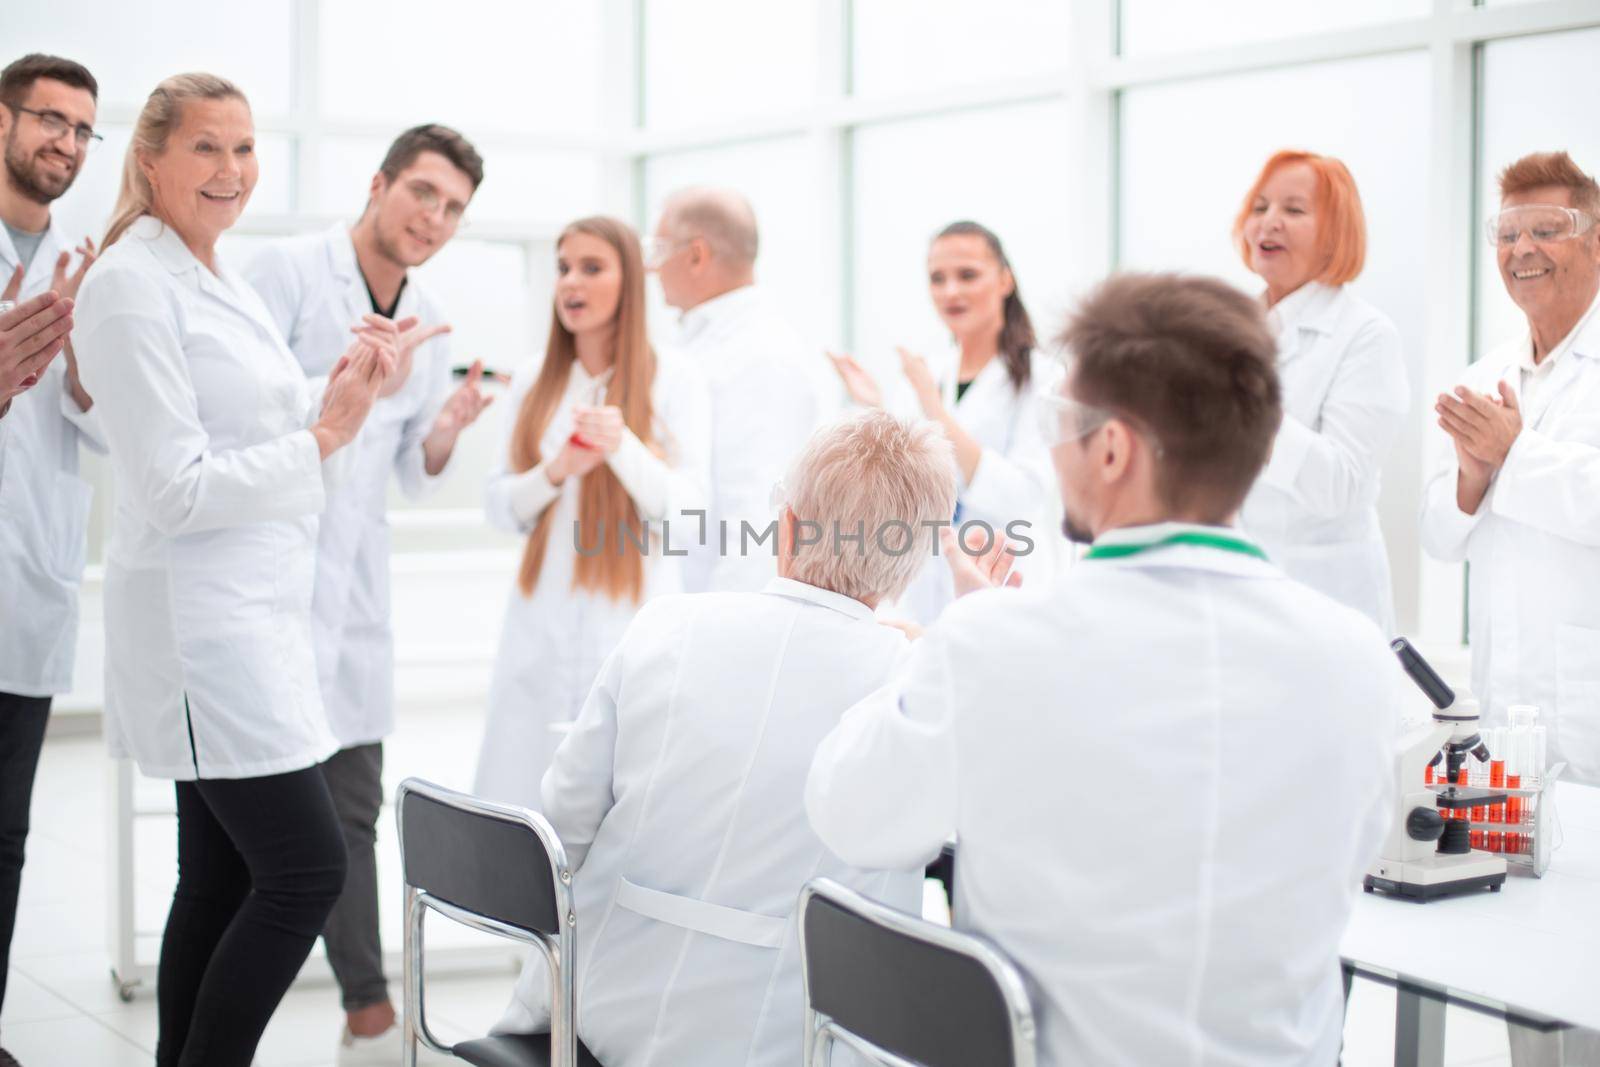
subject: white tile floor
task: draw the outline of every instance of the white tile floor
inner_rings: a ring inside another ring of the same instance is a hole
[[[34,798],[33,823],[5,1003],[0,1014],[0,1040],[27,1067],[128,1067],[152,1064],[157,1027],[154,995],[147,985],[125,1004],[111,981],[107,932],[112,892],[107,856],[108,786],[107,763],[99,737],[53,737],[46,742]],[[501,1011],[514,977],[514,959],[484,939],[441,922],[430,925],[429,947],[452,971],[429,981],[429,1019],[447,1039],[483,1033]],[[324,1067],[331,1064],[343,1016],[318,951],[277,1012],[257,1053],[260,1067]],[[414,773],[460,789],[469,783],[480,729],[479,716],[451,711],[408,712],[387,748],[386,788],[390,794],[401,779]],[[174,873],[174,836],[169,815],[140,819],[134,905],[141,931],[140,961],[151,964]],[[1392,1063],[1394,994],[1384,987],[1359,982],[1352,996],[1346,1028],[1346,1067],[1376,1067]],[[1485,1067],[1510,1064],[1503,1025],[1453,1007],[1448,1014],[1446,1062],[1451,1067]],[[382,883],[397,888],[383,897],[384,939],[391,951],[400,945],[398,858],[387,815],[380,827]],[[170,788],[163,783],[143,783],[138,792],[139,806],[170,809]]]

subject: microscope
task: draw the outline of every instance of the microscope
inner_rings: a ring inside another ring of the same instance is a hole
[[[1456,694],[1403,637],[1390,643],[1407,674],[1435,706],[1434,725],[1406,737],[1397,765],[1398,783],[1394,823],[1378,857],[1364,880],[1364,889],[1421,901],[1486,888],[1497,893],[1506,878],[1506,861],[1500,856],[1471,848],[1469,809],[1506,802],[1507,793],[1459,785],[1458,774],[1469,757],[1485,763],[1490,754],[1478,731],[1480,712],[1476,699]],[[1424,785],[1424,770],[1442,762],[1447,770],[1442,785]]]

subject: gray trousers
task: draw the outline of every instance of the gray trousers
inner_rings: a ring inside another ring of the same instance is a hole
[[[322,771],[333,800],[348,853],[348,869],[343,892],[328,918],[323,931],[327,958],[340,988],[344,1010],[352,1011],[389,1000],[380,939],[376,854],[376,826],[383,800],[382,783],[383,750],[381,742],[344,748],[322,764]]]

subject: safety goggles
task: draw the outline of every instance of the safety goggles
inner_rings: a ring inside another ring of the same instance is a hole
[[[1572,208],[1556,205],[1531,204],[1504,209],[1489,217],[1484,230],[1490,244],[1497,247],[1510,247],[1516,244],[1521,234],[1526,233],[1536,244],[1549,244],[1574,238],[1594,227],[1595,219],[1587,213]]]
[[[1064,389],[1068,371],[1063,364],[1037,389],[1035,406],[1041,438],[1046,445],[1050,447],[1080,440],[1097,430],[1113,417],[1111,412],[1076,400],[1066,395]]]
[[[692,239],[650,237],[642,243],[643,262],[647,269],[657,270],[669,259],[679,251],[688,246]]]

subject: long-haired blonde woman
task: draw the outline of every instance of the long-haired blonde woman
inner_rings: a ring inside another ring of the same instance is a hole
[[[554,313],[543,363],[514,381],[507,407],[511,434],[485,491],[490,522],[527,537],[519,571],[509,598],[491,692],[489,715],[478,765],[476,791],[486,797],[539,808],[539,784],[567,724],[574,719],[601,665],[644,599],[681,587],[677,559],[663,555],[664,546],[676,552],[701,533],[684,510],[703,508],[707,499],[710,414],[705,384],[689,367],[653,351],[646,334],[643,263],[637,235],[619,220],[595,216],[569,224],[558,240]],[[670,544],[661,543],[662,520],[671,521]]]
[[[186,74],[163,80],[141,110],[128,152],[117,209],[100,257],[83,282],[73,339],[84,384],[94,394],[116,480],[116,509],[105,575],[107,732],[112,751],[134,757],[144,775],[175,780],[179,876],[161,946],[157,986],[159,1067],[247,1067],[268,1020],[303,963],[343,885],[347,853],[319,763],[335,751],[317,686],[310,613],[319,514],[325,502],[325,461],[354,438],[394,366],[391,340],[359,337],[325,380],[308,381],[252,288],[216,256],[216,242],[243,211],[258,178],[251,108],[239,89],[212,74]]]

